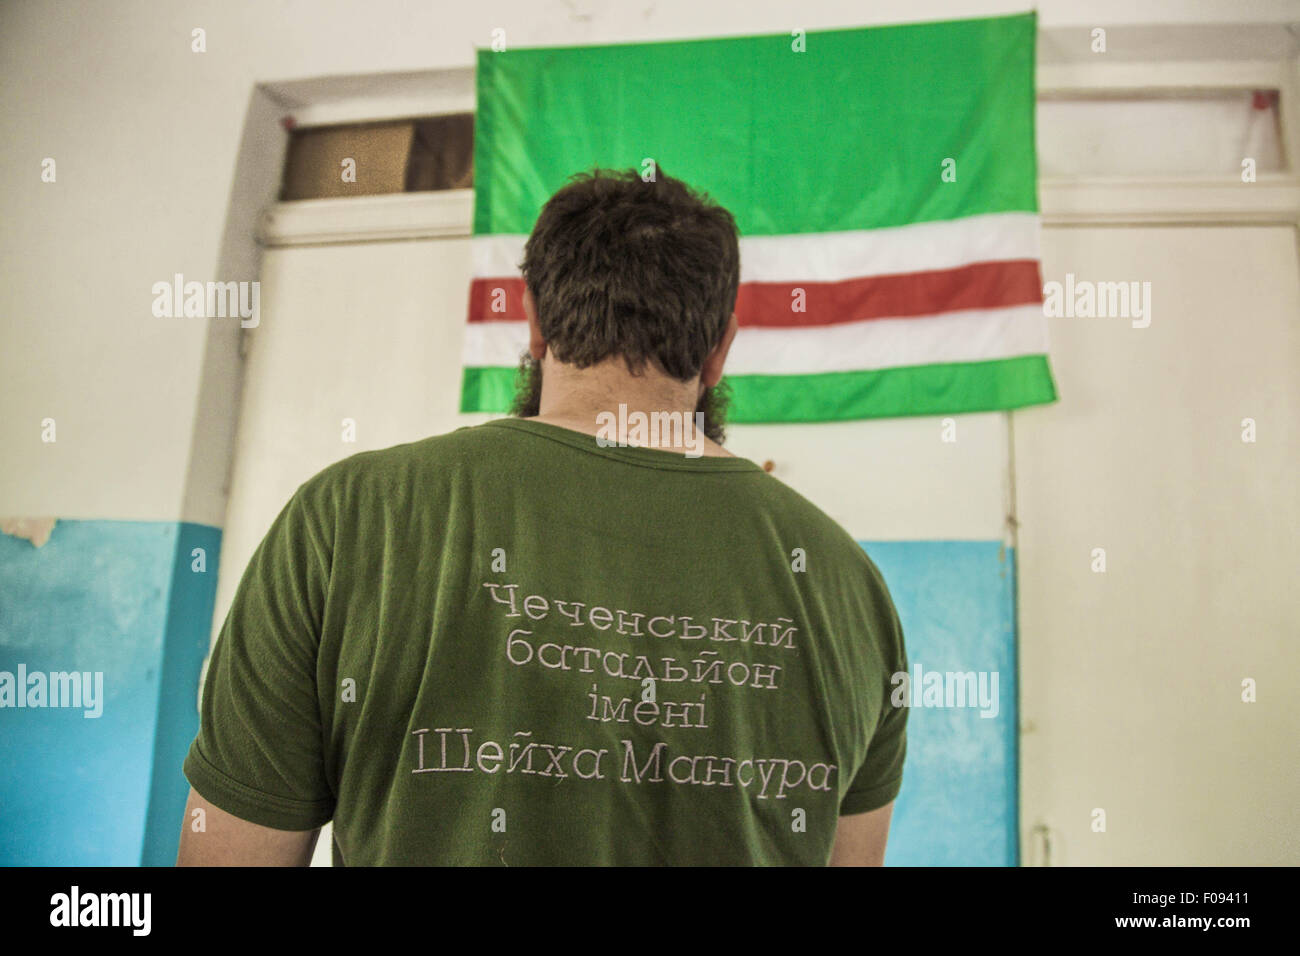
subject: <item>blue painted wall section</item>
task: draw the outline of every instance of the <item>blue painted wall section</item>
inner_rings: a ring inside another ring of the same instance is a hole
[[[197,728],[196,687],[211,628],[221,531],[208,526],[163,522],[59,521],[49,541],[38,550],[25,540],[0,534],[0,670],[103,672],[103,716],[88,719],[79,708],[0,708],[0,865],[169,865],[174,861],[188,786],[179,768]],[[909,747],[903,791],[896,804],[887,861],[891,865],[1014,865],[1017,860],[1017,713],[1014,555],[999,542],[864,542],[885,577],[902,621],[911,665],[929,671],[998,673],[998,713],[984,718],[979,707],[918,707],[909,714]],[[205,551],[206,570],[193,570],[195,548]]]
[[[217,562],[222,532],[214,527],[186,523],[179,525],[174,554],[163,651],[151,783],[142,859],[143,865],[171,866],[175,862],[189,785],[181,770],[186,753],[198,729],[198,678],[208,650],[215,603]]]
[[[16,673],[21,663],[30,672],[103,672],[103,715],[87,719],[82,708],[0,708],[0,865],[94,865],[131,866],[175,856],[186,792],[180,772],[180,758],[197,729],[196,697],[199,664],[206,653],[211,625],[221,530],[187,523],[59,520],[44,547],[0,534],[0,670]],[[195,547],[206,547],[206,571],[197,575],[182,557]],[[170,835],[163,834],[162,819],[170,817]]]
[[[896,802],[886,860],[888,865],[1016,865],[1018,860],[1018,697],[1016,676],[1014,551],[997,541],[914,541],[862,543],[882,572],[899,613],[913,676],[919,663],[924,671],[998,673],[998,711],[995,717],[982,717],[980,707],[914,707],[909,715],[908,749],[902,792]]]

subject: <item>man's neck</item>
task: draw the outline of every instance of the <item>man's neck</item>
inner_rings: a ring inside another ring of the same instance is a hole
[[[647,367],[641,375],[629,375],[622,358],[614,357],[582,370],[554,361],[550,355],[543,358],[539,412],[532,420],[588,434],[608,443],[648,447],[698,457],[736,457],[703,434],[696,411],[700,394],[699,382],[680,382]]]
[[[624,409],[544,411],[528,420],[556,426],[631,446],[641,446],[693,456],[716,457],[737,457],[707,437],[697,427],[693,411],[635,408],[623,403]],[[638,422],[642,423],[643,433],[638,435]],[[638,419],[634,412],[640,412],[644,417]],[[668,422],[674,422],[673,427],[665,427]]]

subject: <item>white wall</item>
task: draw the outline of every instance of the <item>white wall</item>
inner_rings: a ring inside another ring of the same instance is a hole
[[[133,0],[123,2],[8,0],[0,6],[0,213],[5,226],[0,238],[0,315],[6,347],[0,353],[4,406],[0,434],[7,464],[0,476],[0,514],[223,522],[223,478],[238,382],[204,393],[205,406],[226,405],[231,411],[224,421],[198,409],[207,337],[203,320],[161,320],[150,315],[150,286],[179,272],[203,280],[219,278],[225,227],[232,204],[236,159],[255,83],[320,76],[469,66],[494,27],[504,27],[512,44],[531,45],[755,33],[1020,12],[1025,0],[920,0],[903,6],[883,0],[790,3],[786,0],[706,4],[683,0],[631,4],[605,0],[518,0],[495,5],[423,4],[403,0],[236,2]],[[1041,26],[1282,22],[1296,15],[1289,0],[1153,2],[1052,0],[1038,3]],[[51,415],[59,424],[58,444],[39,442],[40,420]],[[207,53],[190,53],[190,31],[199,26],[207,32]],[[40,183],[41,159],[57,160],[58,183]]]
[[[1295,227],[1252,227],[1049,229],[1044,242],[1044,280],[1141,280],[1151,283],[1150,326],[1136,329],[1129,318],[1051,318],[1052,357],[1062,401],[1014,414],[1018,513],[1022,729],[1022,832],[1032,855],[1041,854],[1032,828],[1049,827],[1052,863],[1068,865],[1280,865],[1300,861],[1300,759],[1300,655],[1294,573],[1300,566],[1300,421],[1300,276]],[[1256,702],[1242,702],[1244,679],[1257,682]],[[1244,418],[1256,422],[1256,442],[1242,442]],[[1097,548],[1105,550],[1106,572],[1094,571]],[[1105,831],[1092,829],[1097,809],[1105,811]]]

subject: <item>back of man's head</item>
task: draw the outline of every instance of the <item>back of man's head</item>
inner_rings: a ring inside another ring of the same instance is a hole
[[[616,356],[623,357],[630,372],[639,373],[647,362],[675,380],[686,383],[699,374],[707,355],[722,339],[735,306],[739,281],[739,245],[735,220],[727,210],[660,169],[647,181],[636,171],[595,170],[575,175],[546,203],[527,242],[521,271],[535,304],[542,335],[556,360],[582,369]]]

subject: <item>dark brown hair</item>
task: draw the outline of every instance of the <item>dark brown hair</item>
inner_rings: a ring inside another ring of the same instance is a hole
[[[648,182],[636,171],[595,170],[574,175],[545,205],[526,244],[522,272],[536,305],[542,335],[557,360],[582,369],[613,356],[623,356],[630,373],[639,374],[647,361],[678,381],[686,382],[699,374],[705,358],[722,338],[735,305],[739,281],[738,231],[732,213],[658,168]]]

